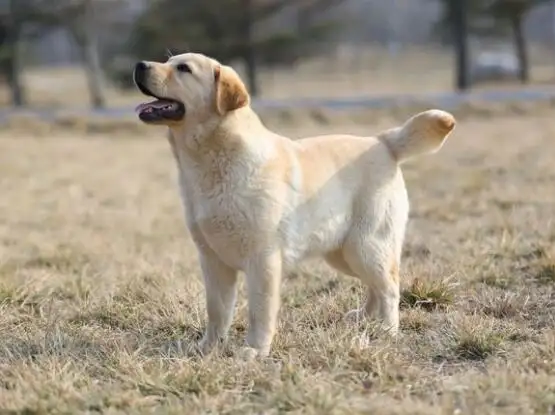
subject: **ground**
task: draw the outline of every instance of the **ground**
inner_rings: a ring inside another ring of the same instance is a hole
[[[357,280],[338,274],[319,262],[310,262],[284,280],[279,328],[270,360],[245,364],[232,356],[242,346],[246,327],[246,305],[243,286],[228,346],[219,354],[203,359],[186,354],[187,346],[199,339],[205,322],[204,300],[196,252],[184,225],[173,160],[163,132],[155,128],[139,132],[98,130],[85,134],[76,129],[54,129],[37,133],[21,126],[0,132],[0,408],[3,413],[194,413],[421,414],[553,414],[555,410],[555,231],[553,220],[555,201],[555,124],[550,110],[464,116],[445,147],[437,154],[412,161],[404,167],[412,208],[402,266],[403,295],[400,338],[392,340],[376,335],[369,324],[347,325],[341,315],[361,303],[364,291]],[[335,122],[328,118],[293,124],[274,122],[279,131],[293,136],[334,131],[370,134],[395,123],[391,117],[350,120],[340,115]]]

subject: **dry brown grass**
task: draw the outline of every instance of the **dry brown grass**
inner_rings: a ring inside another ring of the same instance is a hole
[[[182,217],[173,161],[162,131],[154,128],[133,137],[125,129],[80,136],[79,129],[47,131],[36,136],[23,128],[6,129],[0,136],[0,407],[3,413],[193,413],[424,414],[547,414],[555,411],[555,263],[553,214],[555,202],[555,125],[551,114],[466,118],[440,153],[404,166],[412,207],[402,270],[403,281],[402,334],[396,342],[374,335],[370,324],[345,325],[341,315],[361,302],[364,293],[356,280],[338,275],[320,263],[310,263],[284,281],[280,325],[270,360],[245,364],[232,357],[244,338],[246,304],[242,293],[229,343],[220,354],[203,360],[186,354],[186,346],[200,337],[205,318],[198,263]],[[280,131],[296,136],[323,131],[372,132],[391,124],[391,119],[376,120],[374,125],[353,124],[342,118],[323,127],[313,123],[290,126],[277,122]]]

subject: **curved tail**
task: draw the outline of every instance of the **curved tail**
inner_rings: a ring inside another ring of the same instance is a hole
[[[399,164],[413,157],[429,153],[437,152],[442,146],[448,136],[453,130],[456,124],[455,118],[450,113],[440,110],[434,109],[419,113],[411,118],[402,126],[385,131],[378,135],[378,138],[384,142],[390,149]]]

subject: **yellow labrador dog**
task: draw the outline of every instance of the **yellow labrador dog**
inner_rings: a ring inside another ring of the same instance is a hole
[[[134,81],[142,93],[156,100],[137,106],[138,117],[145,123],[169,126],[169,141],[179,169],[179,182],[187,223],[197,248],[205,285],[208,321],[204,336],[199,345],[201,353],[207,353],[226,336],[234,313],[238,272],[245,272],[248,291],[249,324],[245,357],[268,356],[276,329],[282,275],[307,257],[321,256],[337,270],[360,279],[368,288],[367,300],[361,309],[348,312],[349,318],[374,317],[393,334],[399,328],[399,266],[409,206],[405,185],[399,164],[412,157],[437,151],[456,125],[452,114],[438,110],[430,110],[416,115],[401,126],[371,137],[336,134],[306,138],[295,141],[268,130],[251,107],[248,91],[236,72],[231,68],[201,54],[187,53],[172,57],[165,63],[139,61],[134,70]]]

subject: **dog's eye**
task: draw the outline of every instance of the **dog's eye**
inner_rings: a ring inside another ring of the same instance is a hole
[[[190,68],[187,64],[181,63],[182,64],[178,64],[176,68],[179,72],[186,73],[191,73],[191,69]]]

